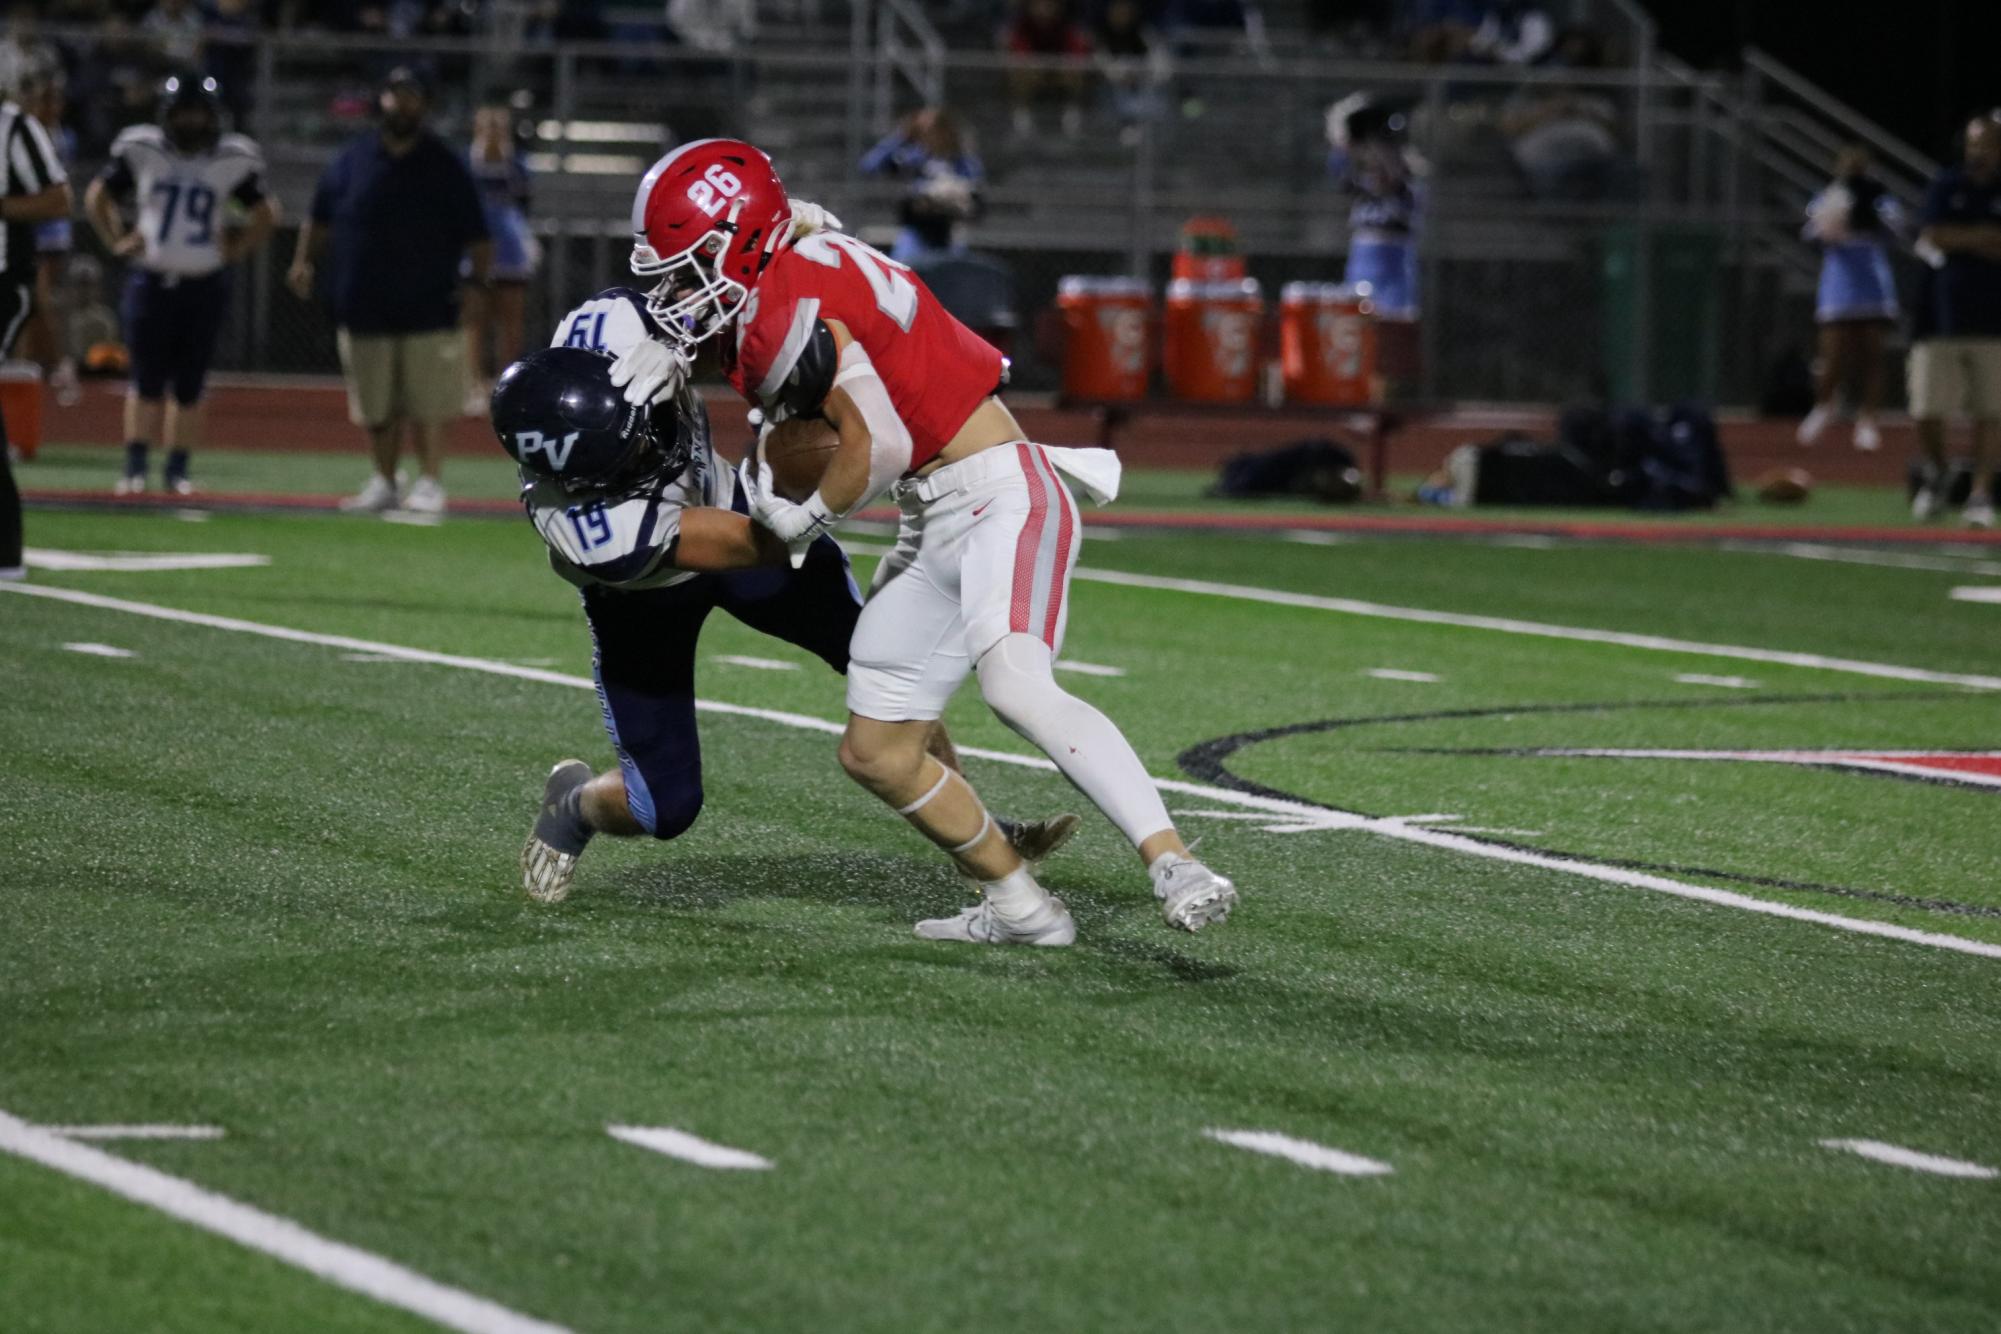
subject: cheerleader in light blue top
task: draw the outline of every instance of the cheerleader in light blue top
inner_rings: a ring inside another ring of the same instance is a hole
[[[1401,109],[1380,104],[1367,94],[1357,94],[1332,105],[1327,116],[1330,173],[1354,197],[1350,212],[1350,241],[1343,283],[1371,302],[1377,320],[1403,323],[1416,322],[1420,313],[1417,243],[1423,200],[1421,164],[1406,146],[1407,116]]]
[[[490,104],[477,109],[467,163],[479,193],[487,227],[494,247],[490,289],[469,288],[464,313],[470,371],[466,414],[485,416],[491,385],[490,367],[506,367],[521,356],[526,288],[539,266],[540,247],[527,217],[531,199],[531,173],[515,140],[513,112],[506,104]]]
[[[1822,248],[1822,261],[1816,304],[1819,362],[1816,405],[1798,428],[1799,443],[1813,445],[1841,411],[1844,394],[1851,394],[1856,411],[1852,443],[1860,450],[1876,450],[1881,444],[1876,418],[1883,390],[1885,337],[1900,315],[1888,248],[1903,241],[1907,228],[1902,206],[1871,173],[1872,161],[1868,148],[1850,144],[1836,158],[1834,178],[1809,204],[1803,236]]]

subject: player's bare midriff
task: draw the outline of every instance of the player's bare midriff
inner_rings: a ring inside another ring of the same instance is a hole
[[[943,466],[957,462],[990,448],[1020,441],[1026,438],[1018,422],[1010,411],[998,398],[990,396],[981,402],[941,452],[932,460],[916,471],[916,475],[925,476]]]

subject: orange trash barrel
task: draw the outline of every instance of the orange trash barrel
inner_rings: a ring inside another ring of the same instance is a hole
[[[1257,345],[1265,307],[1258,281],[1247,278],[1237,282],[1205,283],[1177,280],[1170,285],[1166,301],[1163,364],[1169,388],[1176,397],[1195,402],[1237,403],[1251,401],[1257,388],[1260,364]]]
[[[1365,405],[1373,400],[1377,365],[1375,332],[1366,301],[1350,288],[1336,284],[1293,282],[1280,291],[1280,358],[1285,400],[1290,403],[1343,406]]]
[[[23,459],[33,460],[42,441],[43,421],[43,390],[41,368],[33,362],[11,361],[0,365],[0,416],[4,416],[8,443],[18,449]]]
[[[1066,276],[1059,283],[1057,302],[1066,329],[1062,373],[1062,389],[1065,399],[1131,401],[1143,398],[1148,389],[1150,328],[1152,313],[1151,287],[1143,280],[1129,277]]]

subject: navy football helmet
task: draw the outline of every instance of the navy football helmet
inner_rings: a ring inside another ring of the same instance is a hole
[[[574,347],[548,347],[531,352],[502,372],[491,395],[491,420],[501,446],[531,476],[552,481],[571,492],[633,492],[679,475],[690,463],[691,435],[674,400],[651,409],[626,403],[622,391],[610,382],[611,357],[595,350]]]
[[[175,150],[184,154],[209,151],[217,144],[223,131],[224,111],[218,84],[214,78],[176,74],[163,81],[159,94],[158,121]]]

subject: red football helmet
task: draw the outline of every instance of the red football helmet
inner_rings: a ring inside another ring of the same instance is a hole
[[[674,340],[690,347],[725,329],[741,308],[766,263],[786,237],[790,221],[790,202],[766,154],[746,142],[728,139],[706,139],[683,144],[655,162],[637,189],[631,217],[635,240],[630,266],[635,275],[660,279],[647,295],[647,307]]]

